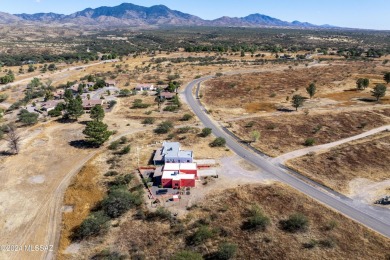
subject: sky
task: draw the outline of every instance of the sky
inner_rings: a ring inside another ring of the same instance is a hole
[[[256,13],[260,13],[286,21],[290,22],[296,20],[303,22],[308,22],[319,25],[328,24],[344,27],[367,29],[386,30],[390,30],[390,18],[389,14],[390,6],[390,0],[191,0],[130,0],[67,0],[63,1],[59,0],[0,0],[0,11],[14,14],[23,13],[53,12],[64,14],[69,14],[89,7],[94,8],[102,6],[115,6],[125,2],[146,6],[162,4],[172,9],[195,15],[205,19],[215,19],[222,16],[241,17]]]

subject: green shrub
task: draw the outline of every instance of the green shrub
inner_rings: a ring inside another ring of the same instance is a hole
[[[308,226],[309,226],[309,222],[306,216],[300,213],[295,213],[297,214],[290,215],[288,219],[287,220],[283,220],[280,222],[282,229],[288,232],[294,233],[307,230]]]
[[[303,247],[307,249],[312,249],[316,247],[318,243],[318,241],[313,239],[312,239],[308,242],[303,244]]]
[[[117,171],[109,171],[105,173],[104,176],[108,177],[113,176],[115,176],[119,174]]]
[[[108,226],[107,222],[108,222],[109,218],[101,211],[93,213],[86,218],[76,230],[74,236],[74,238],[79,239],[84,239],[92,236],[96,236],[103,233],[103,232],[107,230]]]
[[[173,112],[179,109],[179,107],[175,105],[170,105],[166,106],[163,110],[163,111],[172,112]]]
[[[337,227],[337,222],[334,220],[330,220],[332,221],[327,222],[325,226],[324,227],[325,230],[328,231],[332,230]]]
[[[243,228],[246,229],[256,230],[260,230],[264,231],[266,228],[270,223],[270,219],[266,216],[263,213],[261,209],[258,205],[253,205],[250,211],[249,217],[247,221],[243,223]]]
[[[316,140],[313,138],[309,138],[305,140],[304,145],[307,146],[313,146],[315,144]]]
[[[24,109],[22,109],[19,115],[19,121],[26,125],[31,125],[36,124],[38,120],[39,114],[35,113],[31,113]]]
[[[112,186],[117,186],[128,185],[132,180],[134,176],[132,174],[129,174],[125,175],[117,176],[114,180],[109,183],[111,187]],[[116,173],[118,172],[112,171],[109,173]],[[113,176],[115,175],[111,175],[109,176]]]
[[[131,147],[132,146],[128,145],[126,146],[119,151],[118,154],[122,155],[127,154],[131,151]]]
[[[250,128],[254,126],[255,122],[253,121],[248,122],[245,126],[246,128]]]
[[[330,238],[326,238],[328,239],[324,239],[319,241],[319,245],[324,248],[334,248],[336,244],[334,240]]]
[[[222,147],[226,145],[226,141],[223,137],[219,137],[217,138],[212,142],[210,144],[211,147]]]
[[[188,121],[192,119],[194,117],[190,114],[184,114],[182,118],[181,117],[181,121]]]
[[[49,116],[54,117],[58,117],[62,115],[62,112],[60,110],[54,109],[52,111],[51,109],[48,113]]]
[[[147,218],[150,220],[156,219],[165,220],[171,220],[172,218],[172,213],[167,209],[163,207],[159,207],[153,212],[149,212]]]
[[[7,101],[8,95],[7,94],[0,94],[0,103],[5,101],[6,99]]]
[[[126,144],[128,141],[127,137],[124,136],[119,139],[119,140],[121,144]]]
[[[120,142],[118,141],[113,141],[113,143],[112,141],[108,147],[108,149],[113,150],[117,150],[119,148],[120,144]]]
[[[178,129],[177,128],[177,133],[182,134],[187,133],[193,128],[189,127],[182,127]]]
[[[228,243],[223,243],[219,245],[218,251],[216,254],[216,259],[221,260],[228,260],[234,258],[235,255],[237,250],[237,245]]]
[[[177,253],[170,259],[175,260],[203,260],[203,259],[202,255],[196,252],[190,251],[185,251],[185,250]]]
[[[126,97],[131,95],[131,91],[128,89],[121,89],[119,93],[119,97]],[[128,83],[129,82],[125,83],[128,84]]]
[[[104,250],[103,250],[98,254],[92,257],[92,259],[97,260],[119,260],[126,259],[126,257],[125,256],[120,254],[120,253],[114,251],[114,252],[107,249],[106,249]]]
[[[206,226],[202,226],[198,228],[193,235],[191,235],[188,239],[189,244],[193,244],[198,245],[213,237],[213,231],[208,227]]]
[[[106,215],[112,218],[116,218],[122,215],[128,211],[131,207],[140,205],[142,202],[139,196],[140,195],[133,194],[128,191],[125,189],[115,189],[111,191],[110,191],[109,195],[102,201],[102,207]]]
[[[210,128],[203,128],[200,135],[203,137],[207,137],[208,136],[212,133],[212,129]]]
[[[108,103],[108,107],[110,108],[114,107],[117,103],[117,101],[115,100],[110,100]]]
[[[169,132],[173,127],[173,126],[172,122],[168,121],[163,121],[165,122],[160,123],[156,129],[154,131],[155,133],[160,134],[164,134]]]
[[[150,117],[149,118],[145,118],[142,122],[142,124],[154,124],[155,120],[154,118]]]
[[[142,108],[146,108],[150,106],[150,104],[145,104],[141,102],[144,102],[140,99],[136,99],[136,101],[135,99],[131,108],[134,109]]]

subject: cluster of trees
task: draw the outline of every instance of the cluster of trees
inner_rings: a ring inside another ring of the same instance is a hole
[[[199,57],[195,57],[189,56],[189,57],[169,58],[164,57],[160,58],[153,58],[149,61],[153,62],[157,63],[157,64],[165,62],[179,63],[190,62],[195,62],[210,63],[214,61],[222,61],[226,62],[230,61],[226,58],[225,58],[218,56],[213,56]]]
[[[24,97],[21,99],[12,104],[8,109],[8,111],[11,111],[19,108],[26,105],[33,99],[40,97],[51,96],[51,93],[54,89],[55,88],[51,85],[52,81],[48,80],[44,83],[43,83],[37,78],[35,78],[31,80],[31,81],[27,86]]]
[[[4,76],[0,77],[0,84],[7,84],[13,82],[15,79],[14,72],[13,74],[12,70],[8,70],[7,74]]]
[[[28,110],[22,109],[19,114],[19,121],[25,125],[33,125],[37,123],[38,121],[39,114],[38,113],[30,112],[26,111]]]
[[[80,52],[72,53],[55,54],[45,53],[23,54],[0,54],[0,60],[4,65],[9,66],[19,66],[23,65],[27,63],[46,63],[63,62],[70,63],[87,60],[90,61],[99,60],[97,53],[81,51]]]
[[[137,189],[131,193],[128,188],[133,179],[133,174],[119,175],[112,181],[108,183],[109,189],[108,195],[101,201],[100,206],[96,211],[90,213],[89,215],[74,232],[72,239],[79,240],[98,235],[104,233],[109,227],[109,223],[110,219],[114,219],[120,217],[129,210],[142,204],[142,189]]]
[[[369,85],[370,83],[369,79],[365,78],[359,78],[356,83],[357,88],[358,90],[362,90],[366,89]]]

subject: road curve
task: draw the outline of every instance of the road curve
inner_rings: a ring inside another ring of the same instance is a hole
[[[379,207],[365,205],[352,200],[339,193],[330,190],[310,180],[301,178],[300,179],[299,174],[291,174],[281,165],[276,165],[270,162],[270,158],[255,152],[239,143],[234,136],[225,131],[213,120],[208,116],[199,99],[195,99],[192,92],[194,87],[197,86],[196,95],[198,98],[199,90],[199,86],[202,82],[213,78],[213,76],[208,76],[194,80],[188,84],[183,93],[188,104],[196,115],[205,126],[211,128],[214,135],[225,138],[228,147],[239,156],[255,165],[264,172],[270,174],[280,181],[316,200],[325,205],[356,221],[379,233],[390,239],[390,211]]]

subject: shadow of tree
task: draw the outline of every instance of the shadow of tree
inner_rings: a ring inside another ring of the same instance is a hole
[[[277,108],[277,111],[282,112],[287,112],[288,113],[296,111],[295,110],[287,108]]]
[[[369,102],[370,103],[377,102],[377,100],[376,99],[364,98],[360,98],[357,100],[364,102]]]
[[[97,148],[99,147],[87,141],[83,140],[72,140],[74,141],[70,141],[69,144],[70,145],[73,147],[80,149],[90,149]]]

